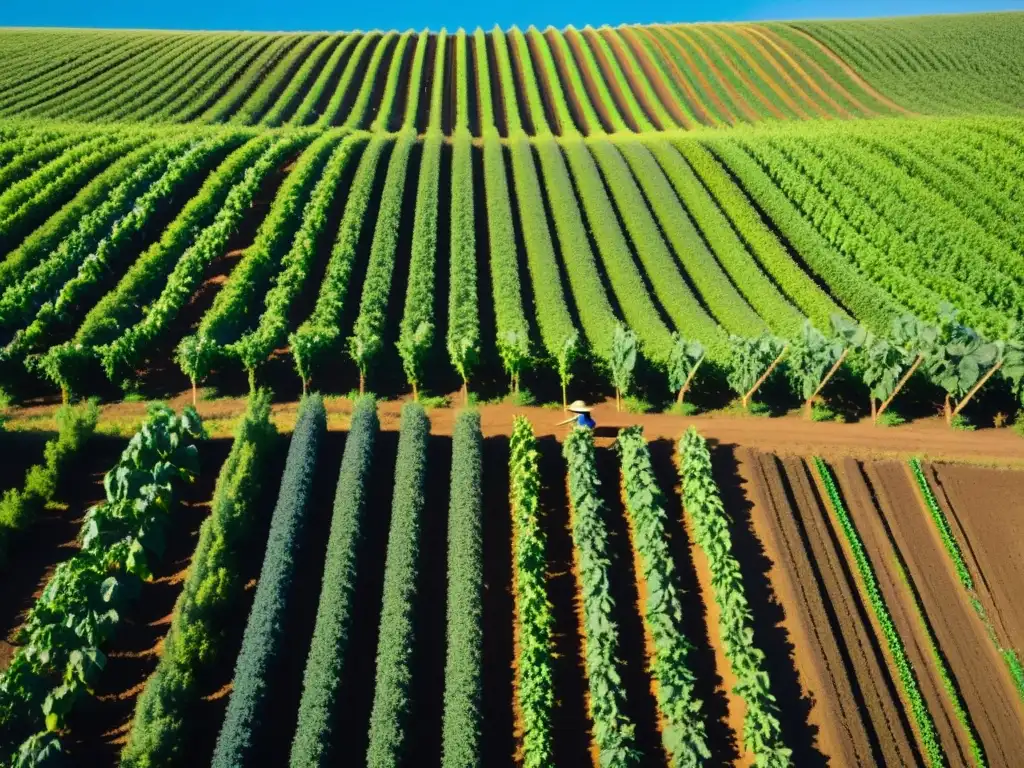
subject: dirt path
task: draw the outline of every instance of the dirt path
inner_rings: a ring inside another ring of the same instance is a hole
[[[957,539],[981,601],[993,622],[1000,644],[1024,650],[1024,611],[1020,607],[1020,595],[1024,593],[1024,555],[1020,543],[1024,538],[1024,519],[1018,514],[1007,514],[1014,510],[1019,511],[1024,493],[1024,473],[949,464],[925,464],[926,476],[940,506],[944,511]]]
[[[886,529],[884,508],[892,506],[883,489],[875,486],[869,473],[859,461],[847,458],[833,465],[847,509],[860,535],[894,625],[902,641],[925,703],[934,723],[938,740],[950,766],[969,764],[970,748],[956,718],[932,659],[927,638],[921,625],[906,586],[897,569],[893,548]]]
[[[883,461],[867,465],[868,475],[882,502],[886,523],[899,556],[905,560],[911,583],[918,592],[923,607],[967,707],[990,763],[994,765],[1011,765],[1015,760],[1014,755],[1024,754],[1024,718],[1017,695],[1003,661],[988,638],[983,624],[969,603],[967,595],[957,580],[950,558],[943,549],[939,536],[918,498],[908,467],[902,463]]]

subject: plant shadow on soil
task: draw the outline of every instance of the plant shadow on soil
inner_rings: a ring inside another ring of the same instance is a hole
[[[751,515],[752,504],[744,491],[735,453],[736,447],[710,441],[712,446],[713,474],[721,493],[724,506],[732,522],[730,529],[734,553],[739,563],[753,618],[755,643],[765,653],[772,691],[779,705],[783,740],[793,751],[794,764],[802,766],[827,765],[828,759],[815,747],[818,727],[810,723],[809,717],[813,702],[803,693],[795,660],[795,648],[782,622],[785,616],[784,610],[775,593],[768,574],[772,564],[754,530]]]
[[[503,436],[485,439],[483,447],[483,491],[482,516],[484,593],[483,598],[483,634],[482,657],[483,676],[482,715],[482,763],[488,767],[511,764],[516,747],[513,703],[514,689],[514,590],[512,537],[513,532],[511,515],[505,512],[509,509],[509,439]]]
[[[683,519],[683,509],[676,466],[674,462],[675,444],[671,440],[659,439],[648,442],[652,464],[659,487],[664,496],[666,508],[665,526],[674,562],[682,607],[682,629],[692,646],[689,658],[691,667],[695,672],[694,695],[703,702],[709,746],[713,758],[712,765],[732,765],[739,757],[737,737],[728,724],[728,697],[717,665],[715,652],[711,643],[705,599],[712,597],[702,595],[692,553],[692,546]]]

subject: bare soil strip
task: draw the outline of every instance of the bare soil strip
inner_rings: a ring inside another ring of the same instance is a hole
[[[820,729],[818,744],[821,750],[844,765],[873,765],[885,760],[850,652],[851,643],[843,633],[844,625],[852,635],[853,621],[841,621],[838,612],[845,604],[828,599],[821,573],[828,564],[819,562],[810,552],[806,521],[809,516],[821,515],[816,498],[807,494],[809,487],[800,460],[794,460],[795,482],[783,477],[776,457],[742,449],[737,453],[738,467],[754,503],[752,517],[773,565],[771,578],[787,611],[787,622],[798,650],[797,663],[807,691],[815,702],[809,720]]]
[[[1003,646],[1024,649],[1024,612],[1020,608],[1020,597],[1024,592],[1024,551],[1019,544],[1024,538],[1024,518],[1012,511],[1020,510],[1024,492],[1024,473],[949,464],[931,464],[924,467],[929,483],[953,530],[975,583],[975,588],[988,616],[992,619],[998,640]]]
[[[959,725],[936,668],[932,661],[928,640],[921,626],[910,596],[897,568],[893,548],[886,529],[884,506],[892,507],[889,498],[874,483],[862,464],[852,459],[846,459],[834,465],[841,490],[849,513],[859,533],[878,580],[879,586],[897,631],[903,643],[926,705],[934,722],[936,733],[949,765],[969,765],[970,749],[964,733]]]
[[[710,122],[699,102],[694,96],[686,79],[679,76],[676,85],[687,92],[684,100],[693,114],[692,118],[680,105],[679,98],[670,87],[654,62],[647,48],[636,40],[635,30],[627,29],[617,30],[618,34],[608,36],[609,44],[618,49],[626,45],[634,55],[642,70],[637,76],[645,76],[656,93],[657,97],[679,125],[685,128],[693,127],[695,116],[698,123],[706,124]]]
[[[595,73],[591,67],[587,66],[586,59],[583,55],[579,35],[575,30],[569,30],[564,33],[564,39],[568,44],[575,59],[575,63],[588,92],[587,96],[603,123],[605,132],[611,133],[615,131],[615,122],[611,116],[610,110],[614,109],[618,113],[618,107],[613,104],[609,105],[605,100],[600,97],[600,90],[597,85],[596,78],[601,77],[601,73]],[[625,116],[620,114],[623,121],[627,123],[629,129],[635,131],[635,126],[630,125]],[[553,30],[550,34],[557,34]]]
[[[940,647],[959,688],[990,763],[1008,765],[1013,763],[1016,755],[1024,754],[1024,713],[1008,672],[995,647],[988,640],[985,628],[956,577],[951,560],[944,550],[939,535],[920,502],[908,467],[902,463],[883,461],[867,465],[867,473],[883,505],[886,526],[894,546],[905,561],[910,580],[917,590]]]

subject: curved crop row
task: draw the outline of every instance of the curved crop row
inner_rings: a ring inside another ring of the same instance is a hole
[[[483,667],[483,637],[482,608],[484,591],[483,574],[482,486],[483,478],[482,452],[483,446],[479,411],[462,411],[457,415],[453,432],[450,503],[448,527],[447,653],[446,657],[442,730],[442,768],[460,768],[482,765],[481,750]]]
[[[119,376],[129,373],[145,356],[192,296],[201,279],[207,265],[220,255],[229,238],[238,228],[266,175],[273,171],[286,156],[310,140],[306,134],[296,134],[289,137],[283,137],[270,146],[251,167],[247,168],[242,179],[231,190],[211,223],[196,236],[192,244],[181,256],[167,280],[158,298],[147,306],[140,321],[124,330],[118,337],[95,348],[109,377],[116,382]]]
[[[365,143],[365,135],[352,135],[344,138],[336,147],[324,166],[322,174],[303,209],[301,223],[294,235],[291,248],[280,260],[280,269],[263,299],[264,310],[255,326],[227,347],[229,354],[238,358],[252,378],[257,367],[268,359],[276,348],[286,343],[290,316],[293,303],[305,284],[316,256],[318,242],[328,236],[324,231],[327,221],[328,211],[336,195],[344,191],[339,188],[338,179]]]
[[[668,142],[657,141],[646,143],[671,182],[678,195],[718,258],[724,262],[735,262],[730,271],[736,275],[739,288],[774,330],[791,333],[795,329],[789,325],[800,315],[793,312],[793,305],[820,327],[827,327],[833,314],[840,312],[839,306],[801,268],[746,198],[741,187],[734,183],[709,152],[695,142],[686,142],[685,156]],[[753,267],[739,267],[751,254],[757,259]],[[758,262],[778,286],[777,291],[764,273],[757,269]]]
[[[411,710],[410,691],[415,633],[413,613],[420,556],[420,534],[427,466],[427,453],[430,422],[419,403],[407,403],[402,409],[390,527],[385,565],[374,695],[370,720],[366,763],[369,768],[386,768],[398,764],[408,753],[406,734]]]
[[[874,571],[856,528],[847,511],[830,470],[821,458],[813,457],[814,465],[825,488],[830,507],[839,524],[853,557],[860,580],[861,586],[867,597],[880,627],[917,726],[929,764],[935,766],[946,765],[946,760],[936,732],[934,722],[925,702],[912,666],[879,587]]]
[[[229,116],[226,122],[234,124],[250,125],[263,122],[263,117],[280,92],[285,82],[290,82],[300,61],[311,58],[310,52],[322,37],[318,34],[304,36],[278,54],[278,60],[271,70],[269,62],[256,71],[254,78],[248,81],[242,80],[240,89],[243,93],[258,81],[260,82],[237,108],[225,106],[223,114]]]
[[[524,768],[545,768],[553,763],[553,735],[552,716],[555,703],[553,660],[553,637],[554,617],[546,586],[547,565],[545,538],[540,522],[541,512],[539,505],[540,477],[537,442],[532,426],[525,417],[517,416],[510,441],[510,501],[513,530],[513,570],[517,648],[516,694],[522,719],[522,754]]]
[[[309,395],[300,402],[298,419],[291,440],[276,505],[272,516],[264,559],[235,667],[232,690],[211,763],[216,768],[241,765],[254,760],[261,748],[260,740],[272,719],[278,716],[272,705],[280,676],[276,675],[284,661],[281,654],[284,637],[288,627],[289,598],[301,554],[305,529],[312,510],[311,500],[313,480],[319,448],[326,430],[326,413],[320,395]]]
[[[218,476],[209,516],[202,524],[183,588],[176,602],[158,664],[138,697],[128,739],[119,757],[122,768],[147,768],[181,761],[197,725],[192,714],[203,693],[198,678],[201,673],[227,661],[233,608],[244,596],[241,568],[247,549],[252,543],[255,508],[268,483],[264,475],[277,432],[270,420],[270,394],[262,390],[250,397],[245,414],[237,427],[231,450]]]
[[[304,59],[301,64],[260,122],[263,125],[275,127],[283,124],[296,114],[300,106],[297,102],[304,90],[306,95],[303,99],[303,103],[311,97],[316,98],[320,92],[315,88],[320,82],[319,78],[312,86],[307,87],[310,79],[316,73],[329,72],[329,63],[323,66],[324,58],[338,51],[346,37],[351,42],[351,35],[325,35],[317,45]]]
[[[707,557],[715,600],[720,609],[719,630],[725,653],[737,682],[734,689],[746,704],[743,732],[743,747],[753,755],[758,765],[767,767],[792,765],[792,751],[784,745],[779,717],[779,706],[770,690],[770,682],[764,652],[755,645],[751,615],[739,564],[733,552],[728,517],[712,473],[711,457],[704,439],[692,426],[679,443],[679,455],[685,512],[693,525],[695,542]]]
[[[180,185],[187,184],[196,177],[208,173],[210,166],[221,158],[223,153],[242,140],[243,136],[225,133],[204,142],[199,142],[166,163],[164,172],[133,203],[130,211],[119,217],[78,267],[77,272],[66,280],[53,297],[40,305],[34,320],[6,347],[5,354],[12,355],[30,348],[45,337],[55,324],[73,322],[75,308],[92,299],[98,284],[119,266],[122,254],[140,234],[161,206],[166,206]],[[50,260],[44,263],[50,275],[40,275],[40,269],[31,270],[30,277],[36,286],[45,285],[44,291],[52,291],[61,278],[70,275],[70,269],[54,276],[55,264]],[[46,296],[37,294],[33,305]]]
[[[337,731],[336,716],[342,679],[350,668],[362,660],[349,658],[348,647],[352,630],[356,575],[361,561],[359,553],[375,440],[379,427],[375,398],[364,395],[354,406],[339,473],[315,626],[305,668],[296,730],[292,744],[290,764],[296,768],[332,765],[340,756],[344,746]]]

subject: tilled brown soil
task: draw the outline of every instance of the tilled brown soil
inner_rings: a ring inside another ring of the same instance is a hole
[[[938,503],[944,510],[958,540],[979,597],[994,625],[1002,645],[1024,650],[1024,612],[1020,608],[1020,597],[1024,592],[1024,549],[1020,546],[1024,537],[1024,518],[1020,513],[1024,506],[1024,473],[952,464],[925,464],[925,472]]]
[[[928,710],[933,720],[938,739],[949,765],[968,765],[971,761],[967,735],[960,726],[931,656],[929,644],[905,584],[899,573],[894,551],[886,529],[887,509],[893,509],[893,503],[882,489],[875,486],[871,475],[859,461],[845,459],[833,465],[848,512],[857,529],[873,568],[882,594],[896,630],[899,634]]]
[[[738,456],[739,472],[749,486],[754,505],[752,516],[773,563],[772,580],[788,613],[788,621],[797,649],[801,679],[815,702],[809,719],[820,728],[818,747],[838,765],[891,765],[920,763],[921,757],[880,644],[870,624],[869,614],[806,465],[801,458],[782,459],[753,450],[740,450]]]
[[[908,468],[905,464],[887,461],[868,464],[866,470],[885,513],[885,522],[891,541],[906,564],[910,582],[917,591],[936,638],[964,700],[989,761],[994,765],[1012,765],[1024,752],[1024,717],[1008,671],[958,580],[949,557],[942,547],[940,538],[918,497]]]

